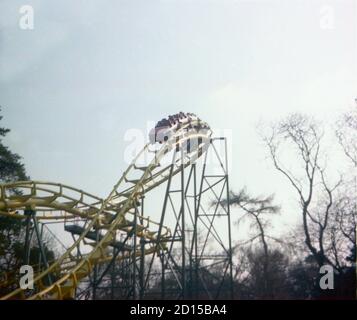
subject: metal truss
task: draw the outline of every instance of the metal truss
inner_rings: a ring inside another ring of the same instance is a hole
[[[19,287],[17,270],[0,276],[0,286],[12,289],[0,299],[198,299],[206,299],[233,298],[230,212],[229,205],[223,205],[221,200],[229,196],[227,157],[227,143],[225,138],[212,138],[209,129],[201,132],[197,129],[203,125],[201,120],[181,126],[165,143],[154,148],[148,143],[132,162],[106,198],[102,199],[78,189],[55,183],[29,181],[10,183],[0,185],[0,216],[25,221],[24,264],[30,263],[31,247],[37,246],[40,259],[35,267],[34,290],[25,290]],[[59,223],[70,234],[73,240],[54,261],[48,261],[43,240],[43,228],[52,223]],[[154,207],[149,200],[151,191],[157,191]],[[162,206],[154,220],[150,211]],[[209,172],[211,168],[218,169],[213,173]],[[215,159],[215,165],[208,160]]]

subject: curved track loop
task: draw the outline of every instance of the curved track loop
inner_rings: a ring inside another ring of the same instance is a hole
[[[1,195],[0,200],[0,215],[8,216],[21,219],[26,217],[15,211],[29,209],[36,211],[36,219],[43,220],[56,219],[65,222],[75,218],[85,220],[83,231],[66,252],[55,261],[47,269],[35,275],[33,293],[26,295],[20,287],[0,299],[16,299],[25,297],[29,299],[63,299],[74,298],[76,289],[80,281],[89,275],[95,265],[109,261],[111,257],[111,253],[108,247],[120,238],[122,234],[133,234],[151,241],[150,247],[144,251],[147,255],[166,248],[165,244],[171,236],[170,230],[163,226],[160,232],[148,229],[159,225],[146,217],[139,216],[140,225],[134,225],[129,217],[133,218],[138,206],[145,193],[153,189],[197,160],[208,149],[211,138],[211,132],[207,124],[197,119],[174,130],[170,138],[162,144],[148,144],[141,150],[116,184],[107,198],[102,199],[78,189],[60,184],[33,181],[4,184],[0,186]],[[85,238],[88,233],[94,230],[100,234],[100,238],[90,244]],[[78,256],[78,247],[91,244],[91,249],[89,253]],[[130,255],[137,256],[141,254],[140,250],[121,255],[118,259],[124,259]],[[13,190],[22,190],[21,195],[14,195]],[[52,284],[45,284],[48,277],[52,278]]]

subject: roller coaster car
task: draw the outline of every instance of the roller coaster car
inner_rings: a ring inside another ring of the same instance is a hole
[[[185,114],[181,111],[178,115],[171,116],[167,119],[163,119],[156,124],[154,128],[150,131],[149,136],[150,143],[154,144],[154,143],[158,142],[161,144],[171,138],[173,134],[176,130],[180,128],[180,126],[186,125],[193,120],[198,120],[198,117],[193,114]]]

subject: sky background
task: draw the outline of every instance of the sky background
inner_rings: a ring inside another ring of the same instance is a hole
[[[283,206],[280,222],[290,225],[296,217],[296,196],[266,158],[267,153],[257,133],[258,123],[273,121],[293,112],[307,113],[330,125],[340,113],[352,106],[357,95],[357,2],[352,0],[324,1],[307,0],[291,1],[264,0],[248,1],[209,0],[123,1],[64,0],[58,1],[0,0],[0,103],[4,117],[2,124],[12,130],[5,143],[22,156],[28,173],[32,179],[65,183],[104,197],[127,167],[123,154],[129,143],[125,139],[125,133],[134,128],[142,130],[145,135],[148,121],[155,122],[168,115],[181,111],[193,112],[210,124],[217,134],[226,130],[231,133],[230,182],[232,189],[237,190],[245,185],[255,194],[276,194],[277,203]],[[21,5],[31,5],[34,9],[34,30],[22,30],[19,26]]]

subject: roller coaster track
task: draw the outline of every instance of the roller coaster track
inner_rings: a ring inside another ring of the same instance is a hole
[[[169,179],[197,160],[208,148],[211,138],[211,132],[207,124],[198,119],[173,129],[173,135],[161,144],[146,144],[125,171],[108,196],[104,199],[72,187],[56,183],[33,181],[27,181],[4,184],[0,185],[0,215],[17,219],[27,219],[26,210],[37,213],[32,218],[42,221],[55,220],[65,223],[78,219],[84,221],[84,225],[77,231],[78,237],[68,249],[58,258],[34,276],[34,290],[28,292],[18,287],[0,299],[67,299],[74,298],[76,289],[81,281],[91,273],[96,265],[109,261],[113,257],[109,247],[118,246],[123,249],[123,254],[116,259],[124,259],[132,255],[137,256],[143,254],[140,249],[125,252],[124,245],[121,241],[121,237],[124,233],[129,237],[133,235],[146,239],[149,245],[144,254],[151,254],[156,251],[165,250],[167,242],[172,235],[170,229],[147,217],[138,215],[139,224],[132,220],[137,211],[141,201],[145,194]],[[78,254],[79,247],[90,247],[90,252]],[[11,283],[11,274],[5,277],[5,283]],[[148,160],[143,165],[142,159]],[[98,237],[93,240],[93,233]],[[17,285],[17,281],[12,280]]]

